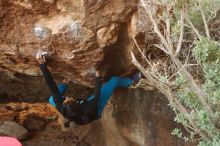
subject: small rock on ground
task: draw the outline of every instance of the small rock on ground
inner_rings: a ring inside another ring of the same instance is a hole
[[[0,125],[0,135],[5,136],[9,136],[17,138],[18,140],[22,140],[26,138],[27,138],[28,134],[28,131],[23,127],[17,123],[12,121],[5,121],[1,124],[3,125]]]

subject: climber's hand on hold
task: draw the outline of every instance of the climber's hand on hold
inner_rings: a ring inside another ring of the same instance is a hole
[[[95,72],[96,77],[100,77],[101,75],[100,76],[100,71],[98,70],[96,70],[96,74]]]
[[[44,54],[42,53],[44,52],[39,51],[38,53],[37,51],[36,58],[39,64],[43,64],[46,63],[46,59]]]

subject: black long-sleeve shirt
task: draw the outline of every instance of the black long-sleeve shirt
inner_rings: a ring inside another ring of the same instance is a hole
[[[93,100],[89,101],[85,100],[79,100],[70,104],[65,104],[63,103],[63,99],[52,76],[47,68],[46,62],[45,64],[40,64],[40,68],[53,97],[54,102],[55,102],[57,110],[65,117],[72,121],[73,121],[78,124],[83,125],[81,124],[86,124],[98,118],[97,115],[97,106],[101,92],[101,77],[96,77],[95,93],[94,97],[95,96]]]

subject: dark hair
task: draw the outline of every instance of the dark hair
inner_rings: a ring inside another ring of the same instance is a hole
[[[69,103],[64,103],[62,107],[62,111],[61,112],[65,118],[66,117],[67,119],[71,119],[76,117],[80,114],[79,105],[75,102],[67,102]]]

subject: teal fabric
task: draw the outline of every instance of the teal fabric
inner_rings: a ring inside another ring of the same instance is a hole
[[[98,108],[98,117],[101,117],[102,112],[108,101],[112,95],[115,89],[122,87],[126,88],[130,86],[132,84],[133,80],[126,78],[119,77],[115,76],[116,77],[113,77],[107,82],[102,86],[101,91],[101,96],[99,97]],[[91,101],[93,98],[94,100],[94,95],[91,96],[86,100]]]
[[[101,96],[99,97],[98,108],[98,112],[97,114],[100,118],[103,111],[103,110],[113,93],[115,89],[122,87],[126,88],[130,86],[132,84],[133,80],[131,79],[119,77],[115,76],[116,77],[113,77],[107,82],[102,86],[101,91]],[[67,88],[67,85],[63,84],[59,84],[58,87],[58,89],[61,94],[62,95],[66,92]],[[54,103],[53,96],[50,96],[49,101],[49,102],[52,106],[56,107],[56,104]],[[90,101],[94,99],[94,95],[92,95],[86,100]],[[63,96],[61,97],[64,98],[66,98]]]
[[[58,85],[58,89],[61,95],[63,95],[64,95],[68,88],[69,87],[65,84],[61,83],[59,84]],[[53,99],[53,96],[50,96],[49,98],[49,102],[52,106],[56,107],[56,105]],[[66,98],[63,96],[62,96],[62,98]]]

